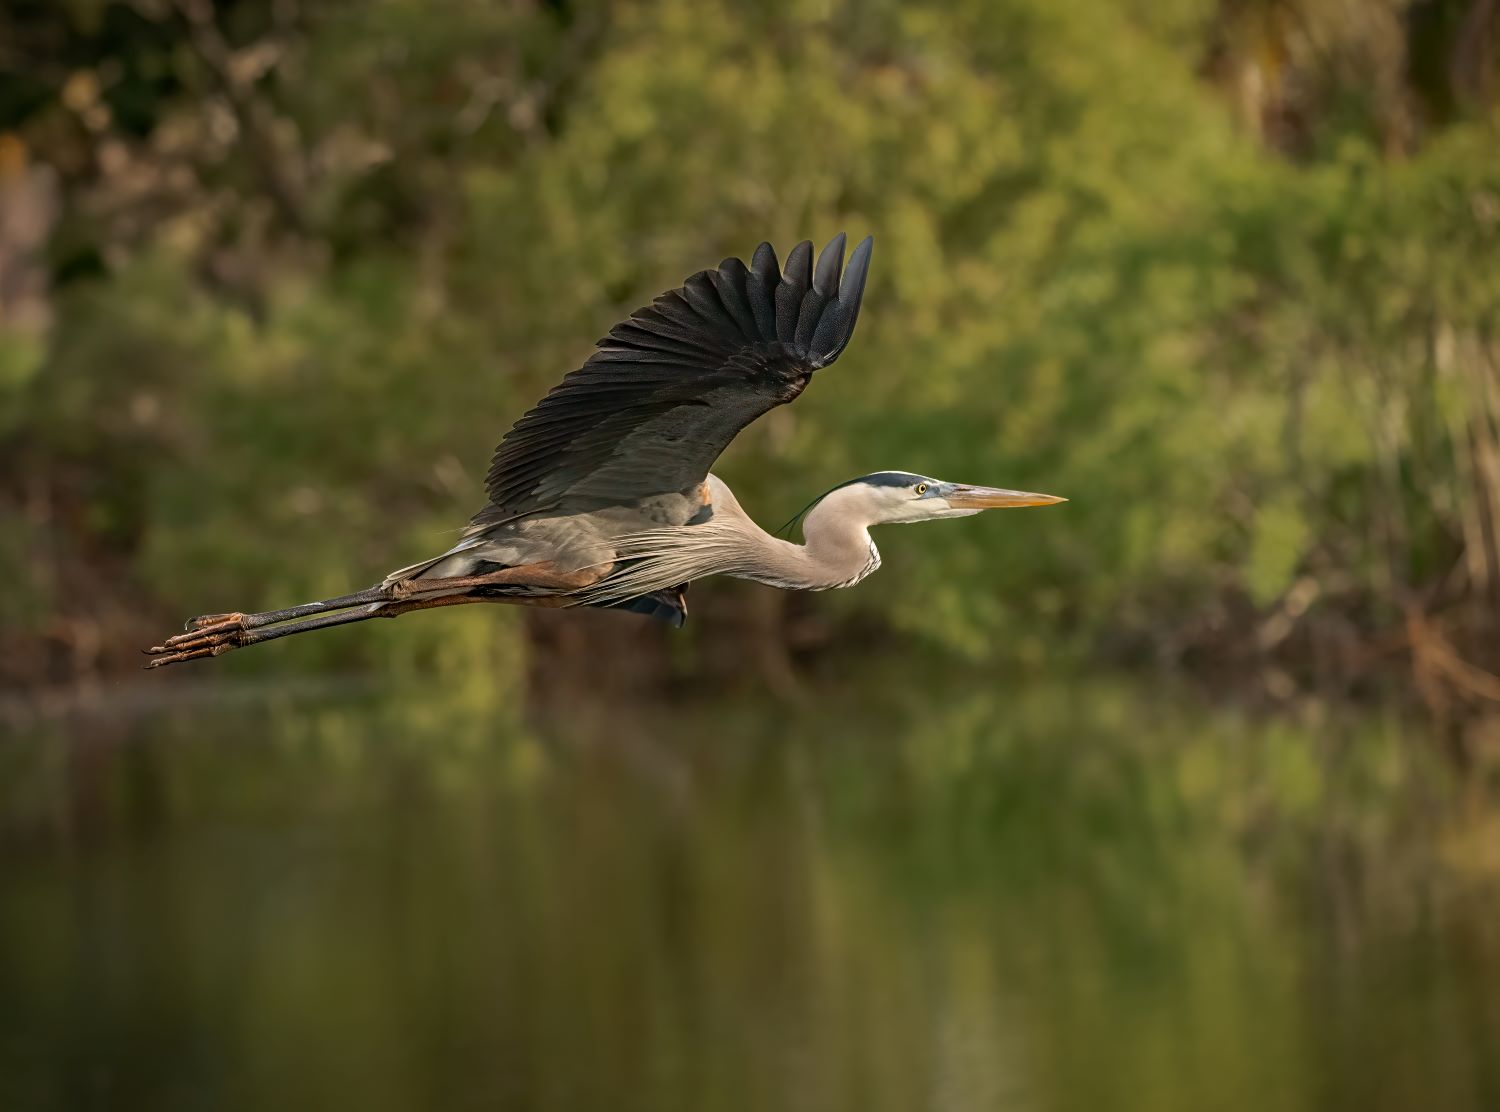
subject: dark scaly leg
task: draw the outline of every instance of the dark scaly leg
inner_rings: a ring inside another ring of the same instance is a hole
[[[388,589],[377,586],[360,592],[307,603],[279,610],[249,614],[234,612],[204,615],[190,619],[184,626],[186,633],[166,639],[167,647],[201,634],[233,628],[252,629],[309,616],[390,599],[392,595]]]
[[[388,587],[378,586],[362,591],[273,611],[254,613],[233,612],[204,615],[190,619],[184,626],[185,632],[171,637],[149,651],[154,653],[195,644],[201,636],[240,630],[251,630],[316,615],[379,602],[394,601],[501,585],[519,585],[566,590],[587,585],[599,576],[595,571],[560,573],[551,564],[538,563],[500,569],[487,574],[459,577],[404,580]]]
[[[394,618],[409,612],[442,606],[493,601],[479,596],[459,594],[435,598],[386,603],[378,607],[367,606],[356,610],[347,609],[260,628],[229,626],[220,629],[208,628],[189,639],[174,638],[146,651],[154,657],[144,667],[151,668],[219,655],[243,647],[291,635],[378,618]]]
[[[486,601],[506,601],[533,605],[564,604],[562,598],[499,598],[470,593],[483,588],[520,585],[556,591],[560,594],[591,584],[603,574],[602,570],[562,571],[550,562],[540,562],[473,576],[405,580],[395,584],[279,610],[252,614],[235,613],[208,615],[190,620],[187,630],[145,651],[155,658],[145,666],[152,667],[211,656],[283,636],[381,617],[395,617],[408,612],[437,606]]]

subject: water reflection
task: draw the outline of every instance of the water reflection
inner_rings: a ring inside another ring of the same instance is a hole
[[[1443,866],[1450,790],[1421,743],[1390,722],[1257,724],[1104,683],[1030,690],[985,676],[914,681],[896,670],[809,707],[572,708],[529,723],[489,690],[294,695],[200,689],[191,701],[34,721],[0,745],[0,1104],[7,1108],[718,1109],[1477,1109],[1500,1107],[1500,918],[1487,882]]]

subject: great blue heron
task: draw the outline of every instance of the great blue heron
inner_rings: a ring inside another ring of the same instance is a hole
[[[757,527],[709,467],[741,429],[773,407],[790,402],[845,349],[855,326],[872,253],[872,238],[860,242],[843,270],[845,237],[839,233],[813,262],[811,242],[794,246],[782,271],[770,244],[759,245],[748,268],[734,257],[694,275],[611,330],[582,368],[571,373],[503,436],[487,475],[488,504],[475,516],[458,544],[441,555],[393,572],[368,590],[271,612],[213,614],[191,619],[185,631],[149,649],[151,667],[199,658],[297,633],[441,606],[482,602],[621,608],[682,625],[687,583],[712,574],[729,575],[789,589],[818,590],[851,586],[878,569],[880,560],[869,526],[967,516],[989,508],[1036,506],[1064,501],[1051,495],[952,483],[901,471],[876,472],[833,487],[800,515],[805,545],[782,540]]]

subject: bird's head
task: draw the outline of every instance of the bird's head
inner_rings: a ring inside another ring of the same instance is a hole
[[[830,491],[800,514],[799,519],[815,507],[856,517],[866,524],[913,523],[939,519],[970,516],[989,509],[1048,505],[1067,501],[1061,497],[1045,494],[948,482],[908,472],[882,471],[851,480]]]
[[[885,471],[861,477],[849,485],[850,492],[864,498],[868,504],[872,523],[912,523],[939,519],[969,516],[988,509],[1028,507],[1055,504],[1067,500],[1053,495],[949,482],[907,472]]]

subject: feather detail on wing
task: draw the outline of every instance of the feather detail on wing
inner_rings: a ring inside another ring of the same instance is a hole
[[[478,526],[538,513],[563,513],[636,503],[645,497],[682,491],[703,481],[714,460],[744,427],[771,408],[795,400],[815,371],[832,363],[845,348],[855,327],[873,246],[869,236],[857,246],[844,270],[845,236],[841,233],[824,248],[814,265],[810,241],[794,246],[780,272],[774,250],[763,242],[748,266],[733,258],[689,278],[681,288],[667,292],[610,331],[584,366],[573,372],[515,424],[497,448],[486,480],[491,504],[474,519]]]

